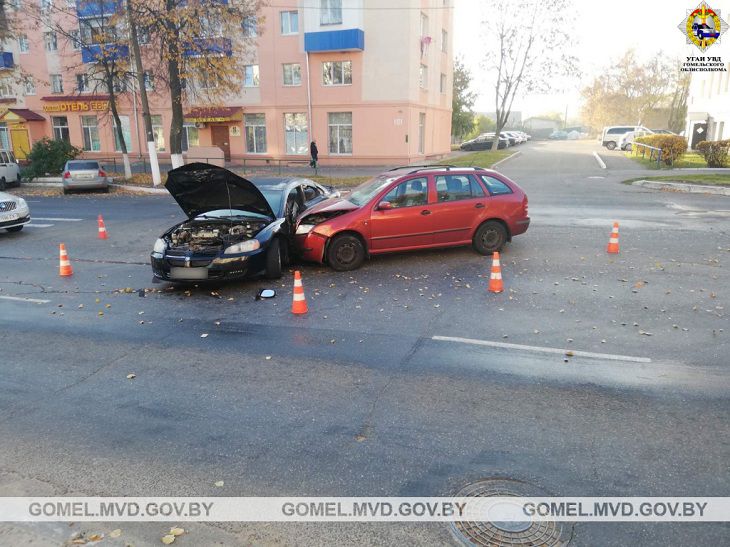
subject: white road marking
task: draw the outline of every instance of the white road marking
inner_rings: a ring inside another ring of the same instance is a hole
[[[82,221],[85,219],[77,218],[51,218],[37,217],[33,217],[34,220],[49,221],[70,222],[75,222]]]
[[[32,222],[27,224],[24,226],[43,228],[45,228],[54,226],[54,224],[36,224]]]
[[[495,163],[491,166],[492,169],[496,168],[499,165],[504,162],[521,154],[521,151],[517,151]]]
[[[621,355],[589,352],[565,349],[536,346],[524,345],[490,341],[471,339],[458,337],[438,336],[433,336],[431,340],[452,342],[483,346],[507,349],[512,349],[542,353],[556,354],[565,355],[569,353],[577,357],[585,357],[605,360],[635,362],[640,363],[651,363],[651,359],[647,358]]]
[[[0,298],[1,299],[13,301],[26,302],[40,304],[50,303],[50,300],[41,299],[37,299],[24,297],[17,297],[1,295]]]
[[[598,163],[600,168],[605,169],[607,168],[605,163],[603,160],[596,151],[593,151],[593,155],[596,160]]]

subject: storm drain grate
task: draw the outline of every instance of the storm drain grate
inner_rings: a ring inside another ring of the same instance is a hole
[[[463,545],[475,545],[489,547],[534,546],[555,547],[566,546],[572,538],[573,527],[571,523],[557,522],[534,522],[527,520],[522,522],[474,521],[452,522],[451,527],[454,535]],[[540,488],[525,482],[509,479],[486,479],[468,485],[455,494],[455,497],[549,497]]]

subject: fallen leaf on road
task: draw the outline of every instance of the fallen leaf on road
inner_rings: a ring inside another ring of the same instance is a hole
[[[107,535],[111,538],[117,538],[121,536],[122,532],[122,530],[120,529],[116,529],[112,531]]]
[[[213,484],[217,487],[223,487],[224,485],[224,481],[220,480],[221,481],[217,481]]]
[[[161,539],[162,543],[168,545],[172,544],[175,540],[176,539],[174,535],[169,534],[164,536]]]
[[[126,378],[131,380],[132,379],[136,378],[136,374],[135,373],[131,373],[127,375]]]
[[[202,338],[207,338],[208,336],[208,334],[206,333],[204,333],[199,336]]]
[[[174,536],[179,536],[185,533],[185,530],[182,528],[176,527],[174,527],[170,529],[170,534],[172,534]]]
[[[89,541],[96,542],[101,541],[104,537],[104,535],[102,534],[96,533],[98,534],[93,534],[90,536],[89,537]]]
[[[653,333],[644,331],[639,331],[639,333],[640,335],[651,336],[653,335]]]

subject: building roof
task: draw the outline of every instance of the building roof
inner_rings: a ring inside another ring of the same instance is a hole
[[[7,114],[11,113],[21,118],[26,121],[45,121],[45,118],[41,115],[29,109],[9,108],[4,114],[0,115],[0,119],[4,119]]]

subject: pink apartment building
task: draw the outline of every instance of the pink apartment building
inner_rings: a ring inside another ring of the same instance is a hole
[[[184,146],[191,161],[198,147],[217,146],[228,159],[276,159],[299,160],[308,158],[310,139],[316,139],[323,164],[398,164],[442,156],[450,151],[453,55],[452,50],[453,0],[273,0],[261,11],[258,23],[245,30],[256,34],[256,47],[241,77],[240,93],[227,99],[224,105],[187,104]],[[94,58],[65,38],[36,27],[29,27],[26,33],[4,43],[0,73],[0,147],[12,150],[22,160],[34,142],[44,136],[67,140],[85,150],[85,155],[109,158],[119,154],[105,95],[93,94],[84,79],[84,60]],[[119,100],[124,136],[132,158],[146,155],[143,124],[138,94],[128,89]],[[150,80],[150,104],[159,155],[169,155],[167,143],[171,111],[163,89]],[[21,10],[29,2],[63,2],[66,10],[75,9],[69,0],[13,0],[7,9]],[[15,75],[19,71],[31,77],[20,83]],[[70,26],[78,25],[78,18],[66,16]]]

